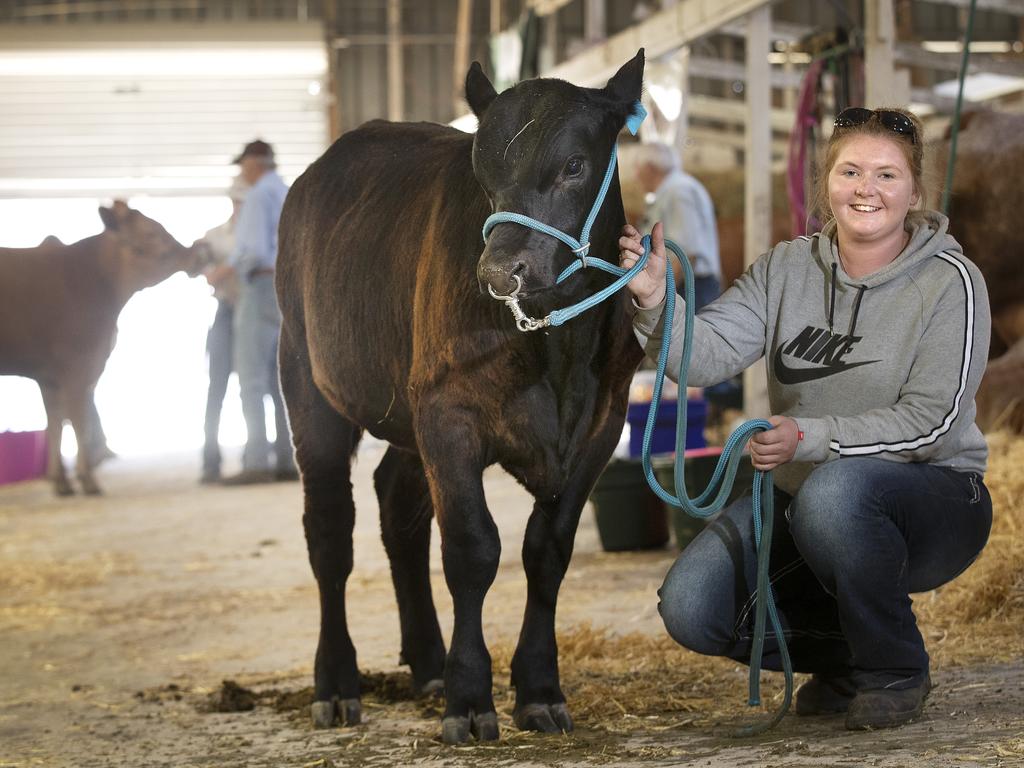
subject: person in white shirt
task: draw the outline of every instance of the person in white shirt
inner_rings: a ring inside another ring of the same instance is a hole
[[[649,199],[642,231],[649,232],[655,222],[662,221],[665,238],[675,241],[689,258],[694,271],[695,311],[719,297],[721,274],[718,234],[713,204],[707,191],[697,179],[681,170],[677,152],[661,142],[639,144],[634,153],[637,180]],[[677,280],[682,285],[683,275],[678,273]]]

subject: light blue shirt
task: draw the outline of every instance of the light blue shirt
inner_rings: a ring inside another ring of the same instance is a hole
[[[695,277],[721,277],[718,234],[713,204],[706,190],[700,182],[692,176],[677,169],[669,173],[662,181],[655,193],[655,200],[648,208],[646,215],[647,233],[656,221],[662,221],[666,238],[675,241],[693,262]]]
[[[276,171],[271,170],[264,173],[247,194],[239,214],[235,230],[236,243],[230,259],[230,264],[242,278],[255,269],[273,269],[276,263],[278,244],[278,227],[281,213],[288,188]]]

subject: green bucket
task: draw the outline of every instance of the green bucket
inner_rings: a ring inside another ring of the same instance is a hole
[[[589,498],[592,502],[600,540],[604,551],[642,550],[663,547],[669,539],[667,516],[664,505],[648,486],[640,460],[613,460],[607,466],[595,485]]]

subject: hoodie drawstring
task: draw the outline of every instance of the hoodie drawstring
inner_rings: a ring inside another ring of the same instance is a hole
[[[829,323],[829,332],[833,334],[833,323],[835,306],[837,266],[834,261],[831,266],[831,285],[830,290],[829,313],[828,321]]]
[[[862,298],[866,290],[867,286],[861,285],[855,299],[854,305],[852,313],[852,318],[849,333],[851,337],[855,335],[856,325]]]
[[[836,299],[837,271],[837,265],[834,261],[831,266],[830,296],[829,303],[828,320],[830,333],[835,333],[833,328]],[[858,316],[862,298],[867,287],[861,284],[854,302],[850,327],[848,335],[853,336],[855,333]]]

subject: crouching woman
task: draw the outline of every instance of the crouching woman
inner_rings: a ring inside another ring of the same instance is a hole
[[[818,184],[826,222],[819,233],[779,244],[758,259],[730,289],[696,317],[689,385],[705,386],[730,378],[765,355],[773,428],[750,440],[751,459],[758,470],[774,470],[776,519],[771,551],[771,581],[794,668],[813,675],[796,693],[796,713],[802,715],[843,713],[849,729],[895,727],[918,717],[930,688],[929,659],[908,595],[933,589],[955,578],[975,560],[988,539],[993,508],[983,480],[988,448],[975,422],[975,394],[985,368],[991,321],[984,280],[947,230],[948,220],[940,213],[915,209],[923,196],[921,123],[904,110],[851,108],[837,116]],[[756,556],[749,495],[726,508],[679,556],[660,591],[660,610],[669,633],[689,650],[749,662],[753,634]],[[634,332],[653,358],[659,351],[665,282],[665,249],[659,224],[647,266],[629,284],[636,306]],[[686,318],[680,301],[672,318],[669,371],[678,370]],[[620,240],[622,266],[631,267],[642,252],[639,233],[627,225]],[[777,643],[770,626],[763,663],[768,669],[781,669]]]

